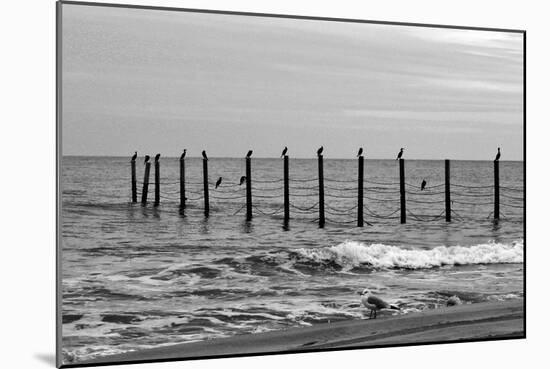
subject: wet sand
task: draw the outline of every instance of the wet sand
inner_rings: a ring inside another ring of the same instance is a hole
[[[91,365],[105,363],[197,358],[204,357],[233,356],[262,353],[310,351],[352,347],[370,347],[409,344],[504,338],[524,338],[524,315],[523,300],[511,300],[504,302],[479,303],[442,308],[404,315],[384,315],[374,320],[354,320],[323,324],[302,328],[291,328],[279,331],[244,335],[199,342],[173,345],[97,358],[91,361],[74,363],[79,365],[86,364]]]

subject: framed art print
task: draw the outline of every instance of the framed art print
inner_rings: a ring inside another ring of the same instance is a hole
[[[525,31],[361,20],[59,1],[57,5],[58,187],[58,287],[57,366],[69,367],[159,361],[525,338]]]

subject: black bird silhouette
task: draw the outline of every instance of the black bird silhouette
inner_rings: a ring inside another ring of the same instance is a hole
[[[421,190],[422,192],[425,188],[427,183],[425,179],[424,178],[421,184]]]
[[[161,154],[159,153],[157,154],[156,154],[155,158],[155,162],[158,162],[160,158]]]
[[[285,145],[285,147],[282,152],[281,157],[284,157],[286,154],[288,150],[288,149]]]
[[[253,152],[252,150],[249,150],[246,156],[248,158],[250,158]]]
[[[322,154],[323,150],[323,146],[321,146],[317,151],[317,155],[320,156]]]
[[[501,156],[500,147],[498,147],[498,149],[495,159],[495,161],[498,161],[499,160]]]
[[[180,160],[183,160],[185,158],[186,154],[186,149],[184,149],[183,152],[180,157]]]
[[[396,159],[397,160],[401,159],[402,157],[404,148],[401,148]]]
[[[202,153],[202,157],[206,160],[208,160],[208,158],[205,150],[203,150]]]
[[[134,154],[131,158],[131,161],[135,161],[137,157],[137,152],[136,150]]]
[[[144,159],[144,163],[146,163],[150,160],[150,156],[149,155],[145,155]]]
[[[360,157],[361,156],[363,152],[363,148],[361,147],[360,147],[358,152],[357,157]]]
[[[239,183],[239,185],[241,185],[245,182],[246,178],[246,176],[241,176]]]
[[[219,177],[217,181],[216,180],[215,188],[217,189],[220,185],[222,182],[222,177]]]

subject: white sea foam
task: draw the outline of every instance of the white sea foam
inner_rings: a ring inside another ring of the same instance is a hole
[[[416,269],[437,267],[448,265],[489,264],[512,263],[522,263],[524,243],[520,240],[509,244],[491,242],[470,246],[441,246],[430,249],[409,249],[396,246],[381,244],[366,244],[354,241],[347,241],[332,247],[316,249],[304,248],[296,250],[301,256],[320,263],[327,262],[336,263],[345,268],[367,265],[374,268],[401,268]]]
[[[245,311],[243,312],[238,312],[226,310],[222,310],[222,311],[217,312],[218,314],[229,317],[237,317],[245,315],[248,316],[252,316],[273,320],[284,320],[285,318],[267,313],[257,313]]]

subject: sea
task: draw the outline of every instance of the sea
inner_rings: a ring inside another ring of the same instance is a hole
[[[360,305],[358,292],[366,288],[402,309],[380,314],[404,314],[444,306],[449,297],[457,295],[464,304],[524,298],[524,162],[500,161],[500,220],[494,221],[493,161],[450,161],[451,222],[445,222],[444,160],[405,160],[406,224],[400,224],[399,161],[364,159],[364,227],[358,227],[358,159],[342,160],[324,159],[325,227],[319,228],[319,191],[317,159],[289,159],[290,222],[283,220],[283,159],[251,159],[252,221],[246,221],[246,183],[238,184],[245,173],[245,158],[212,158],[208,160],[209,217],[204,217],[203,165],[202,158],[185,158],[186,208],[180,209],[180,158],[163,158],[159,160],[160,204],[154,207],[154,167],[152,163],[147,205],[140,204],[144,178],[144,163],[141,157],[136,161],[138,202],[132,204],[130,158],[115,157],[63,157],[61,168],[61,232],[62,346],[64,363],[76,363],[102,356],[167,345],[285,329],[368,317],[368,311]],[[427,182],[425,190],[419,189],[423,179]],[[221,176],[221,185],[214,187]]]

